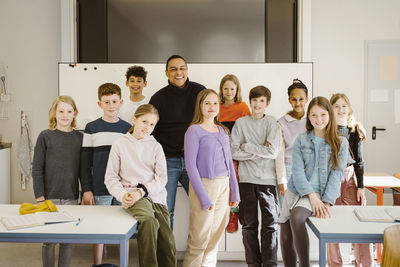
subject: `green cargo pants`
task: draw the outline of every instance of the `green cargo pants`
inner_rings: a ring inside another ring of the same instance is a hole
[[[176,267],[176,249],[174,236],[170,228],[169,212],[168,211],[167,206],[153,202],[148,198],[142,198],[126,211],[138,221],[138,235],[137,239],[138,243],[139,263],[141,267],[156,267],[160,266],[171,267]]]

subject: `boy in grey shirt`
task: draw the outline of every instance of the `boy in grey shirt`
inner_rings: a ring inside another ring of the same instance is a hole
[[[245,250],[246,261],[249,266],[277,266],[277,250],[278,246],[277,231],[277,227],[278,211],[276,185],[277,177],[275,163],[280,148],[282,144],[280,129],[275,118],[264,114],[265,110],[270,103],[271,95],[269,89],[263,86],[257,86],[250,90],[249,98],[252,114],[237,120],[233,128],[231,138],[231,149],[233,159],[238,160],[239,164],[238,172],[240,181],[239,185],[241,201],[239,211],[239,220],[242,225],[242,233]],[[258,201],[261,209],[261,250],[258,238]],[[285,181],[278,181],[280,193],[283,193]]]

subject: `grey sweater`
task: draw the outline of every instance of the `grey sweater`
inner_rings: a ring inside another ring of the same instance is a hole
[[[34,193],[36,198],[43,196],[47,199],[78,199],[79,181],[79,171],[80,153],[83,135],[79,131],[65,132],[57,130],[52,131],[50,130],[44,130],[39,134],[35,148],[34,153],[32,172]]]
[[[238,171],[239,177],[241,183],[249,183],[275,186],[277,181],[275,165],[275,160],[278,154],[279,150],[281,134],[280,129],[275,118],[271,116],[265,115],[262,119],[256,120],[252,119],[251,116],[243,117],[237,120],[232,130],[231,139],[231,146],[232,158],[239,161],[239,167]],[[268,142],[268,146],[264,146],[266,142]]]

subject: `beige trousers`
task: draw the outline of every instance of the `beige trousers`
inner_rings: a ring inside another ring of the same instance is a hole
[[[203,210],[199,200],[191,184],[190,183],[189,190],[190,218],[189,219],[189,235],[187,243],[187,249],[183,263],[183,267],[216,266],[217,259],[218,245],[225,231],[229,218],[229,177],[217,177],[214,179],[202,178],[202,183],[212,203],[212,210]]]

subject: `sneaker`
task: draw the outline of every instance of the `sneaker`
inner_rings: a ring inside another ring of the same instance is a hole
[[[230,214],[229,215],[229,222],[227,226],[226,231],[229,233],[234,233],[238,231],[238,223],[239,213],[231,210]]]

